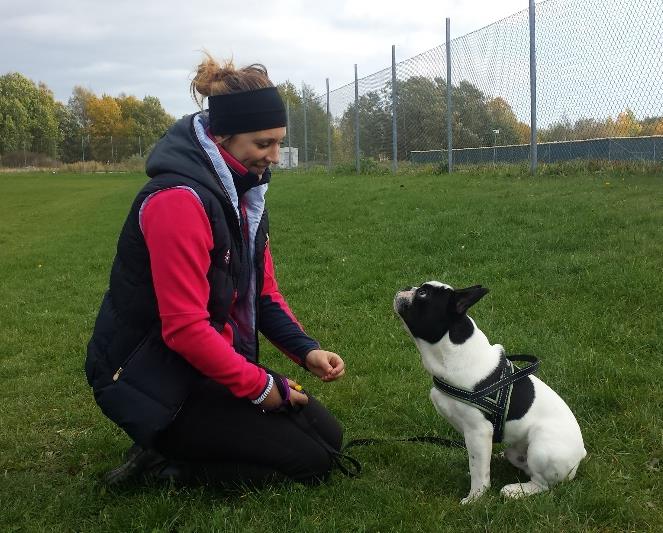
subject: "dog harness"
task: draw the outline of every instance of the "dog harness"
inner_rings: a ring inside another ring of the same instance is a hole
[[[433,377],[434,386],[442,392],[472,406],[476,407],[485,413],[488,419],[493,424],[493,442],[498,443],[502,442],[504,427],[507,418],[513,386],[515,382],[537,371],[539,366],[539,361],[535,356],[521,354],[506,356],[503,366],[497,381],[479,390],[468,390],[452,386],[437,376]],[[531,364],[521,369],[514,365],[512,361],[525,361]]]

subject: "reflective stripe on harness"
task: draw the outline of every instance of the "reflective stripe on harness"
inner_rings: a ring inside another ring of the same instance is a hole
[[[508,412],[513,385],[517,381],[537,371],[539,366],[539,361],[536,357],[531,355],[520,354],[506,356],[506,362],[499,377],[498,381],[482,389],[475,391],[468,390],[452,386],[438,377],[433,377],[434,386],[442,392],[459,400],[476,407],[486,413],[493,426],[493,442],[497,443],[502,442],[504,427]],[[524,361],[530,363],[527,367],[520,369],[514,365],[512,361]]]

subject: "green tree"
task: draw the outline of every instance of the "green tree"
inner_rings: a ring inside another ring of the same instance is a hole
[[[391,116],[387,111],[379,93],[375,92],[370,92],[359,97],[358,102],[360,151],[361,157],[369,157],[378,160],[386,158],[391,150]],[[341,118],[339,126],[343,141],[343,149],[353,154],[355,150],[355,105],[353,102],[347,109]]]
[[[69,99],[66,106],[66,123],[61,125],[61,129],[64,135],[63,142],[66,151],[65,162],[92,160],[91,145],[91,120],[88,114],[88,105],[90,101],[96,97],[93,92],[81,86],[75,86]],[[74,149],[74,147],[80,147],[80,149]]]
[[[281,96],[288,109],[289,119],[289,129],[283,143],[285,147],[289,142],[293,148],[298,148],[300,152],[303,152],[304,144],[304,123],[302,99],[295,86],[289,80],[277,86]]]
[[[399,82],[397,88],[397,116],[398,154],[399,159],[407,159],[412,150],[421,150],[440,149],[446,146],[447,139],[446,116],[446,84],[440,78],[432,79],[422,76],[415,76]],[[389,115],[392,106],[388,105]],[[391,96],[389,96],[389,104],[391,104]]]
[[[144,155],[167,130],[174,123],[175,119],[165,112],[158,98],[150,96],[144,97],[142,101],[133,96],[129,96],[122,94],[116,100],[121,113],[126,140],[120,156],[124,157],[137,154]]]
[[[307,162],[325,162],[327,158],[327,125],[326,110],[322,107],[321,100],[310,86],[304,84],[300,93],[291,82],[287,81],[277,86],[284,101],[289,107],[290,128],[289,133],[291,146],[299,149],[299,160],[300,164]],[[306,126],[304,122],[304,116],[306,116]],[[283,144],[288,142],[287,136]],[[309,153],[304,153],[306,147]]]
[[[57,115],[61,142],[60,140],[59,155],[61,160],[66,163],[76,162],[87,158],[85,155],[85,137],[74,113],[71,108],[58,102],[57,109]]]
[[[403,159],[408,158],[411,151],[418,150],[445,149],[447,145],[447,89],[445,80],[439,77],[433,79],[423,76],[415,76],[398,82],[397,98],[398,158]],[[452,129],[454,146],[458,148],[490,146],[495,142],[493,130],[500,129],[499,144],[528,143],[530,130],[528,125],[518,120],[508,102],[500,97],[489,99],[475,86],[465,80],[452,90]],[[392,108],[391,87],[389,83],[381,91],[368,93],[359,98],[358,105],[359,112],[360,148],[363,155],[380,159],[391,156],[392,146]],[[346,150],[354,141],[354,116],[355,106],[353,102],[346,111],[339,124]]]
[[[302,91],[302,101],[306,108],[308,149],[308,155],[304,156],[311,162],[326,162],[327,158],[327,139],[328,135],[327,122],[326,101],[323,105],[323,98],[317,95],[311,86],[304,84]]]
[[[491,119],[487,108],[485,95],[475,86],[464,79],[452,91],[452,108],[453,118],[452,127],[454,148],[462,148],[488,146],[493,145]]]
[[[19,73],[8,73],[0,77],[0,154],[4,154],[14,151],[21,150],[44,153],[53,156],[57,156],[57,149],[60,139],[57,116],[57,107],[51,91],[41,82],[38,86],[31,80]]]
[[[175,122],[175,118],[166,112],[157,97],[147,95],[143,98],[142,104],[139,108],[138,116],[136,118],[139,134],[144,135],[145,139],[143,146],[143,153],[151,148],[156,142]]]

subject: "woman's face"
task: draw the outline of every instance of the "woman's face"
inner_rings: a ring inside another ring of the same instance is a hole
[[[246,167],[249,171],[261,176],[264,172],[271,164],[278,163],[279,157],[279,148],[286,135],[286,127],[280,127],[272,129],[253,132],[235,134],[225,140],[222,140],[221,145],[234,157]]]

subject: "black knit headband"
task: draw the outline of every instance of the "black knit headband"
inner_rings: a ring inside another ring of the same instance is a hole
[[[241,92],[209,96],[209,106],[210,130],[213,135],[224,135],[257,131],[287,126],[286,113],[284,104],[276,87],[268,87],[259,89]]]

